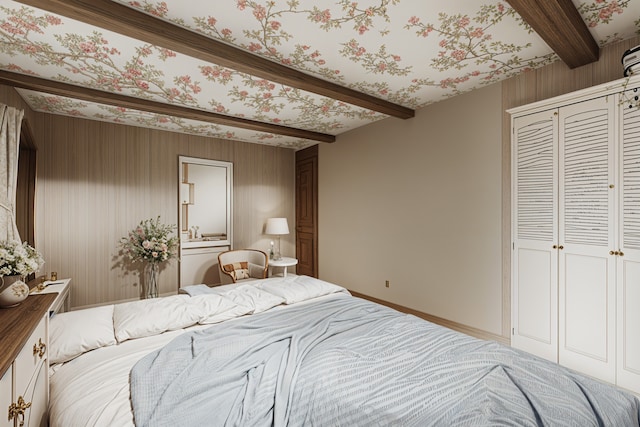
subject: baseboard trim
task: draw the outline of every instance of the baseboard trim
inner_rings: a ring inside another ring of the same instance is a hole
[[[481,339],[495,341],[505,345],[510,345],[510,338],[494,334],[475,328],[455,322],[435,316],[399,305],[350,290],[349,292],[354,296],[387,306],[401,312],[413,315],[428,321],[468,335]]]

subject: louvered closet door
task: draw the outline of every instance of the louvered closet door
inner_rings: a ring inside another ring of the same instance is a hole
[[[514,119],[512,152],[513,158],[513,188],[512,201],[514,214],[512,220],[513,251],[512,266],[512,319],[513,333],[511,342],[513,346],[553,361],[557,361],[557,251],[552,246],[558,242],[557,169],[557,117],[552,110]]]
[[[621,129],[622,139],[620,182],[622,183],[620,197],[621,205],[619,218],[620,228],[620,249],[624,255],[617,257],[617,313],[618,317],[617,328],[618,335],[617,346],[617,385],[640,394],[640,112],[637,108],[629,109],[627,103],[621,107],[622,123]]]
[[[558,263],[559,281],[559,363],[609,382],[615,382],[615,265],[616,257],[608,254],[615,246],[614,220],[615,216],[614,162],[615,100],[611,97],[592,100],[564,107],[559,110],[559,209],[559,222],[560,246]]]

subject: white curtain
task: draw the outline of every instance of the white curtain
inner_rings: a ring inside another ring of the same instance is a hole
[[[0,103],[0,240],[15,240],[20,241],[20,238],[15,219],[16,215],[15,208],[18,165],[20,137],[21,124],[24,112]]]

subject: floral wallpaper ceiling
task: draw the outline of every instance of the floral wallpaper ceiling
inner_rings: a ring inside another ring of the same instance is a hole
[[[203,34],[312,75],[414,109],[498,81],[557,60],[555,54],[523,21],[506,2],[490,0],[471,1],[465,0],[433,1],[419,0],[335,0],[320,2],[308,0],[234,0],[196,3],[182,0],[118,1],[122,4],[140,10],[161,20]],[[339,101],[251,76],[99,28],[8,0],[0,0],[0,69],[125,95],[259,121],[336,135],[388,116]],[[313,145],[314,141],[165,116],[19,89],[19,93],[34,110],[98,120],[298,149]],[[573,0],[595,39],[601,46],[640,34],[640,0]]]

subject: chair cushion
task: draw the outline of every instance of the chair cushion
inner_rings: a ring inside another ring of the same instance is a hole
[[[249,276],[252,278],[262,279],[266,278],[266,269],[264,265],[260,265],[251,263],[249,263]]]
[[[247,279],[251,277],[249,273],[249,264],[246,260],[241,262],[239,262],[228,264],[223,265],[223,270],[231,275],[235,281],[245,279]]]

